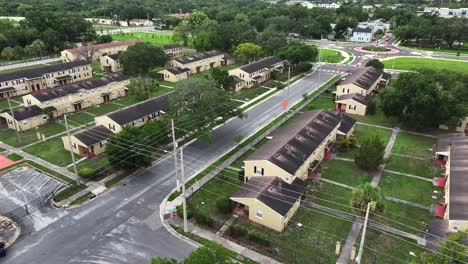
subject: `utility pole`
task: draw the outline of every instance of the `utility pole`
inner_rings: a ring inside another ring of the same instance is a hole
[[[177,143],[175,135],[175,130],[174,121],[172,118],[171,120],[172,133],[173,145],[173,153],[174,161],[176,176],[176,183],[177,191],[180,191],[180,183],[178,171],[178,167],[177,152]]]
[[[73,147],[69,130],[67,119],[67,114],[65,114],[64,117],[65,124],[66,128],[68,141],[69,143],[70,153],[72,158],[73,164],[74,172],[77,178],[77,184],[80,185],[80,181],[79,176],[77,171],[76,162],[73,150]]]
[[[355,260],[356,262],[356,263],[360,264],[362,256],[364,243],[366,231],[369,214],[370,208],[370,201],[367,205],[367,208],[365,218],[364,225],[362,233],[362,235],[360,243],[359,251],[357,256]]]
[[[186,201],[185,188],[184,169],[183,149],[183,147],[181,147],[180,152],[181,158],[180,156],[181,162],[181,166],[180,164],[181,172],[182,189],[183,205],[183,214],[184,228],[184,232],[186,233],[188,232],[187,223],[187,216]]]
[[[288,72],[287,87],[287,98],[288,106],[286,110],[286,112],[289,108],[289,106],[290,92],[289,94],[290,88],[290,82],[291,70],[291,66],[289,63]]]
[[[14,113],[12,109],[10,99],[7,91],[5,94],[6,94],[8,104],[10,112],[11,117],[12,115],[13,122],[15,126],[15,130],[17,135],[18,142],[21,143],[21,137],[19,131],[18,132],[19,127],[17,122],[14,116]]]

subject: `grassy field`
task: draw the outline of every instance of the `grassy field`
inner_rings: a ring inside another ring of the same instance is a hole
[[[145,42],[149,42],[153,44],[158,46],[175,43],[172,39],[172,35],[171,34],[167,34],[151,33],[135,32],[137,33],[127,33],[113,34],[112,36],[113,40],[140,40]]]
[[[7,144],[15,147],[24,146],[38,141],[36,133],[37,132],[45,133],[46,137],[54,135],[65,131],[66,130],[64,125],[59,123],[50,123],[45,125],[41,126],[37,129],[31,129],[20,133],[21,137],[21,142],[18,142],[15,130],[9,129],[0,131],[0,140]]]
[[[418,234],[425,229],[429,219],[433,217],[430,214],[429,210],[422,209],[412,206],[406,205],[392,201],[384,200],[384,207],[385,207],[383,215],[381,215],[385,218],[379,217],[378,221],[388,225],[392,226],[401,230],[415,234]],[[403,224],[398,224],[397,222],[401,223]]]
[[[365,182],[370,182],[373,178],[370,176],[366,176],[364,171],[359,170],[353,162],[337,160],[331,160],[323,162],[321,173],[322,173],[322,178],[335,181],[344,184],[356,187]]]
[[[387,129],[380,128],[357,124],[356,127],[354,134],[358,142],[362,142],[365,138],[369,138],[374,136],[378,136],[383,142],[386,145],[391,137],[392,131]]]
[[[436,139],[428,137],[418,135],[410,134],[406,132],[399,132],[392,150],[393,153],[410,155],[420,157],[429,157],[432,155],[432,151],[430,150],[434,145],[436,143]]]
[[[450,60],[436,59],[422,58],[406,57],[404,58],[396,58],[383,61],[385,68],[389,69],[408,70],[430,69],[437,70],[447,70],[456,71],[462,73],[468,72],[468,62],[459,60]]]
[[[67,121],[71,122],[69,124],[69,125],[75,127],[89,123],[94,121],[94,116],[91,115],[85,112],[80,112],[82,113],[75,113],[68,116],[67,117]]]
[[[468,49],[466,49],[468,46],[465,45],[464,49],[458,50],[455,48],[449,49],[451,48],[440,48],[422,47],[409,47],[411,48],[420,50],[429,51],[440,53],[455,54],[457,54],[459,51],[461,55],[465,55],[468,54]]]
[[[316,99],[316,100],[305,107],[306,110],[312,110],[323,109],[331,111],[334,111],[335,107],[335,105],[333,101],[332,102],[332,97],[327,95],[321,95],[321,96]]]
[[[3,112],[4,109],[9,109],[8,101],[6,100],[2,100],[4,101],[0,101],[0,112]],[[14,108],[20,105],[21,103],[18,101],[10,99],[11,107]],[[21,100],[20,98],[19,100]]]
[[[118,109],[123,108],[122,106],[115,104],[111,102],[112,103],[102,104],[88,109],[87,112],[93,114],[91,115],[100,116],[105,115]]]
[[[382,177],[379,185],[382,189],[384,195],[393,197],[399,199],[405,200],[416,203],[426,205],[430,205],[434,202],[432,198],[432,191],[436,189],[431,182],[421,180],[400,175],[388,173],[385,173]]]
[[[65,150],[63,146],[63,142],[60,136],[28,147],[23,150],[29,153],[49,162],[62,167],[68,165],[72,163],[72,159],[69,151]],[[78,159],[80,157],[77,155],[74,156]]]
[[[359,122],[377,125],[388,127],[392,127],[397,124],[397,120],[395,118],[391,118],[384,115],[382,111],[378,108],[376,112],[374,115],[368,115],[364,116],[348,114],[350,116],[355,119]]]
[[[322,181],[313,183],[313,191],[309,194],[317,198],[312,199],[314,203],[331,208],[349,213],[354,213],[349,206],[349,204],[351,197],[352,190],[339,186]]]
[[[323,62],[334,63],[338,63],[344,59],[344,58],[339,51],[323,48],[319,49],[319,50],[322,54],[322,60]]]
[[[14,72],[22,70],[30,69],[35,68],[46,66],[48,65],[46,64],[36,64],[34,65],[33,65],[21,67],[10,69],[0,71],[0,74]]]
[[[423,160],[393,155],[391,155],[389,160],[385,168],[391,170],[400,172],[407,173],[423,177],[432,178],[434,177],[434,173],[431,171],[431,167],[428,160]]]
[[[235,99],[245,101],[250,101],[258,96],[260,96],[265,93],[271,90],[263,87],[254,87],[252,88],[247,88],[243,89],[238,92],[235,93],[233,97]]]

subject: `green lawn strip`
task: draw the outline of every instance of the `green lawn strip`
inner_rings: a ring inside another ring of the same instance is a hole
[[[359,150],[358,146],[349,150],[336,150],[336,156],[341,158],[345,158],[354,159],[355,156]]]
[[[157,93],[155,93],[151,96],[155,97],[163,94],[166,94],[173,91],[175,89],[164,87],[163,88],[162,86],[158,88],[156,92]]]
[[[419,50],[430,51],[438,53],[457,54],[459,51],[461,55],[466,54],[468,54],[468,49],[463,49],[451,48],[453,49],[448,48],[444,48],[426,47],[413,47],[409,46],[407,47]]]
[[[379,183],[384,195],[424,205],[430,205],[435,201],[432,197],[433,191],[437,189],[437,187],[434,187],[432,183],[418,179],[408,177],[400,175],[388,173],[384,173]]]
[[[49,123],[42,126],[38,127],[38,129],[32,129],[20,132],[21,138],[21,142],[19,142],[17,138],[16,131],[11,129],[0,131],[0,141],[5,143],[14,147],[18,147],[27,145],[38,141],[36,132],[44,133],[47,137],[66,131],[65,125],[58,123]]]
[[[365,172],[357,168],[357,167],[353,162],[338,160],[331,160],[323,162],[321,169],[321,176],[322,178],[334,181],[354,187],[356,187],[363,183],[372,181],[372,176],[367,176]]]
[[[387,164],[385,168],[389,170],[401,172],[415,175],[428,178],[432,178],[437,174],[431,170],[433,167],[428,160],[421,160],[412,158],[404,157],[393,155],[391,155]]]
[[[207,247],[211,247],[213,242],[204,238],[200,237],[197,235],[190,232],[187,233],[182,230],[184,229],[174,225],[170,225],[174,230],[182,235]],[[235,260],[235,263],[250,264],[258,264],[258,262],[252,260],[242,255],[236,253],[226,248],[224,248],[227,253],[227,257],[228,256],[234,260]]]
[[[352,224],[351,221],[344,220],[315,209],[311,210],[300,207],[295,214],[286,230],[281,234],[268,228],[239,219],[234,222],[233,226],[239,226],[246,230],[254,230],[262,234],[271,242],[271,246],[267,247],[254,246],[254,249],[260,253],[271,257],[285,263],[310,263],[312,259],[317,263],[319,259],[323,263],[335,263],[338,257],[334,253],[337,240],[343,245],[345,241]],[[256,245],[245,238],[234,238],[233,240],[244,245]],[[300,229],[296,223],[300,223],[304,226]]]
[[[109,75],[114,74],[111,72],[102,71],[100,67],[100,62],[98,61],[93,63],[92,64],[93,78],[98,78]]]
[[[92,176],[94,172],[106,170],[110,168],[109,163],[107,157],[105,153],[100,153],[102,154],[97,155],[94,157],[85,159],[77,164],[77,168],[78,174],[82,177],[83,177],[87,178]],[[72,166],[67,169],[71,172],[75,171],[74,170],[73,166]]]
[[[275,119],[265,126],[259,130],[254,134],[237,146],[213,163],[207,168],[198,174],[186,183],[186,188],[188,188],[196,182],[205,176],[215,168],[216,168],[222,163],[235,153],[241,148],[247,145],[254,140],[264,133],[272,127],[277,123],[284,119],[287,113],[283,113]],[[298,103],[291,108],[295,109],[299,107],[304,104],[306,100],[312,97],[318,93],[339,77],[335,76],[325,83],[318,89]],[[180,195],[180,192],[175,191],[168,197],[168,201],[172,201]]]
[[[427,228],[427,223],[432,217],[430,214],[429,210],[427,210],[408,205],[403,204],[391,201],[385,200],[384,203],[384,212],[378,215],[382,216],[376,216],[376,220],[381,223],[414,234],[419,234]]]
[[[135,96],[126,96],[121,98],[120,98],[113,101],[115,104],[120,104],[125,106],[129,106],[137,103]]]
[[[71,160],[70,152],[64,149],[63,143],[61,137],[57,137],[52,139],[32,145],[24,149],[24,151],[56,165],[62,167],[66,166],[72,163],[72,158]],[[79,159],[79,155],[75,155],[76,159]]]
[[[339,51],[323,48],[319,49],[322,55],[322,60],[323,62],[334,63],[338,63],[344,59],[344,58]]]
[[[21,67],[10,69],[0,71],[0,74],[9,73],[23,70],[35,68],[46,66],[48,66],[45,64],[37,64],[33,65]]]
[[[358,142],[358,144],[364,140],[364,139],[369,138],[374,136],[378,136],[383,142],[386,146],[392,134],[392,131],[387,129],[380,128],[358,124],[357,124],[355,129],[354,134]]]
[[[317,197],[313,201],[314,203],[331,208],[349,213],[354,213],[350,207],[350,202],[351,198],[352,190],[323,181],[313,183],[313,191],[308,194]]]
[[[332,100],[332,98],[326,95],[321,95],[323,96],[318,97],[315,101],[311,103],[304,108],[304,111],[322,109],[332,111],[334,111],[335,107],[335,103]]]
[[[125,33],[113,34],[112,36],[113,40],[118,40],[122,41],[129,40],[140,40],[145,42],[149,42],[155,45],[159,46],[169,44],[176,43],[176,42],[172,40],[172,36],[171,34],[149,33],[139,32],[135,32],[133,33]]]
[[[251,101],[249,101],[249,103],[242,109],[247,109],[255,105],[271,96],[280,91],[280,90],[276,89],[278,90],[275,90],[266,95],[263,95],[259,98],[255,100]],[[244,104],[239,104],[242,105]]]
[[[373,115],[366,115],[366,116],[347,114],[350,116],[355,119],[359,122],[365,123],[382,126],[389,127],[391,127],[390,128],[394,126],[398,123],[396,118],[386,117],[381,109],[378,108],[375,114]]]
[[[124,107],[120,106],[111,102],[112,103],[103,104],[87,109],[86,111],[96,116],[100,116],[104,115]]]
[[[173,87],[177,86],[176,85],[176,83],[174,82],[165,81],[161,80],[158,80],[158,82],[161,86],[162,85]]]
[[[432,153],[431,149],[436,143],[436,139],[419,135],[416,135],[405,132],[399,132],[397,136],[396,140],[393,146],[392,151],[393,153],[410,155],[420,157],[431,157]]]
[[[271,90],[263,87],[254,87],[252,88],[245,88],[234,94],[233,99],[248,101],[249,101]]]
[[[14,153],[10,154],[6,157],[9,159],[13,161],[18,161],[23,159],[23,157],[21,155]]]
[[[118,183],[129,176],[129,174],[128,173],[124,173],[111,179],[106,181],[105,183],[105,187],[109,188]]]
[[[415,245],[417,241],[376,230],[368,228],[365,241],[363,255],[361,263],[410,263],[411,260],[415,260],[413,256],[410,256],[409,252],[414,252],[418,256],[425,251],[424,248]],[[360,238],[358,242],[359,244]]]
[[[74,184],[70,186],[65,188],[56,194],[54,197],[55,202],[59,202],[64,200],[87,188],[87,186],[85,185],[80,185]]]
[[[80,113],[75,113],[67,116],[67,120],[70,122],[69,125],[76,127],[78,126],[87,124],[94,121],[94,116],[91,115],[87,113],[82,112]]]
[[[7,110],[9,111],[9,107],[8,102],[7,100],[2,100],[4,101],[0,101],[0,111],[3,112],[7,111]],[[11,107],[14,108],[15,108],[15,107],[20,105],[21,104],[16,101],[12,100],[10,100]],[[3,109],[8,109],[6,110],[5,110]]]
[[[447,70],[456,71],[462,73],[468,72],[468,62],[459,60],[430,59],[428,58],[418,58],[407,57],[403,58],[396,58],[383,61],[386,69],[412,70],[426,69],[439,70]]]
[[[88,200],[92,197],[93,194],[90,192],[88,192],[83,195],[79,197],[74,200],[69,204],[70,206],[80,204]]]

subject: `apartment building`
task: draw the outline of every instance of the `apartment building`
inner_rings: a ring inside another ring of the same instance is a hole
[[[458,132],[463,133],[467,133],[468,135],[468,117],[464,117],[466,118],[460,120],[456,128],[454,129]],[[447,130],[449,129],[447,125],[442,124],[438,126],[440,127],[438,128],[442,129]]]
[[[350,41],[357,42],[371,42],[373,35],[372,29],[370,28],[357,28],[353,29],[351,37],[349,39]]]
[[[435,153],[435,161],[437,165],[445,166],[445,197],[444,204],[438,205],[435,210],[436,216],[443,218],[448,221],[450,231],[468,230],[468,183],[467,179],[468,175],[468,136],[463,133],[458,134],[439,135]]]
[[[236,81],[235,85],[233,90],[238,91],[243,88],[250,88],[261,84],[271,79],[273,71],[283,72],[284,68],[289,63],[285,60],[275,56],[271,56],[248,64],[235,69],[229,70],[229,75],[236,77],[243,81]]]
[[[187,56],[171,60],[167,64],[167,68],[174,68],[189,69],[191,74],[196,74],[222,66],[230,65],[234,63],[234,58],[228,54],[217,50],[212,50],[191,56]]]
[[[31,106],[31,107],[16,109],[13,110],[13,114],[9,111],[0,113],[0,125],[15,130],[20,131],[24,131],[43,125],[47,123],[49,118],[45,111],[37,106]]]
[[[166,44],[168,45],[163,45],[163,48],[169,60],[171,60],[179,58],[184,56],[184,47],[178,44]]]
[[[118,54],[106,54],[100,57],[100,67],[101,71],[108,72],[113,72],[113,73],[122,71],[122,69],[119,58],[120,54],[116,53]]]
[[[426,14],[438,16],[445,18],[449,18],[456,17],[464,18],[468,17],[468,8],[449,8],[429,7],[425,7],[423,11],[417,11],[417,15],[421,15]]]
[[[352,93],[354,94],[344,94],[338,97],[335,101],[336,106],[336,110],[339,112],[345,112],[349,114],[354,114],[364,116],[366,115],[368,104],[369,106],[369,101],[368,97],[362,95],[357,93]]]
[[[92,78],[92,67],[88,62],[81,60],[68,63],[63,63],[40,67],[0,74],[0,99],[22,95],[47,89],[61,86],[81,81]]]
[[[86,81],[80,83],[74,84],[51,90],[35,93],[23,96],[23,102],[25,106],[39,106],[42,110],[53,106],[53,114],[55,117],[72,112],[77,112],[90,107],[111,101],[115,99],[126,95],[127,91],[126,87],[129,83],[129,77],[119,74],[115,74],[99,78]]]
[[[171,68],[164,69],[159,71],[160,77],[161,80],[166,81],[172,82],[176,82],[187,79],[190,75],[190,69],[186,68],[174,67],[169,67]]]
[[[78,48],[69,49],[61,51],[61,58],[63,62],[70,62],[78,60],[84,60],[95,61],[99,60],[101,56],[108,55],[118,54],[127,50],[128,47],[135,44],[138,40],[130,40],[128,41],[116,41],[108,43],[92,45],[82,46]]]
[[[70,141],[67,136],[62,137],[62,141],[65,149],[69,151],[72,149],[74,153],[81,156],[92,157],[99,154],[104,152],[106,148],[105,146],[109,137],[114,133],[102,125],[99,125],[94,127],[75,134],[70,137]],[[71,149],[70,146],[70,142],[71,140]]]

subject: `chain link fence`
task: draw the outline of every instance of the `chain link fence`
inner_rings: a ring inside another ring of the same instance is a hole
[[[302,110],[302,109],[315,100],[331,87],[335,85],[341,79],[334,77],[335,79],[331,82],[324,88],[316,94],[307,100],[295,109],[287,113],[287,115],[279,122],[275,124],[261,135],[256,138],[251,142],[245,146],[240,149],[234,154],[210,172],[200,180],[195,182],[193,185],[186,189],[186,197],[189,197],[222,171],[244,154],[264,138],[270,134],[280,126],[287,120],[295,115]]]

